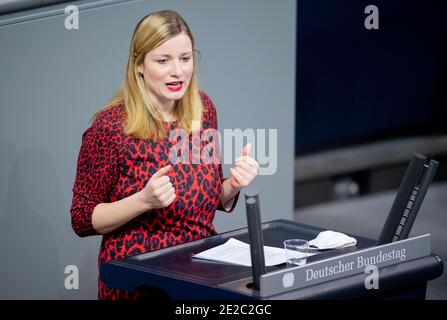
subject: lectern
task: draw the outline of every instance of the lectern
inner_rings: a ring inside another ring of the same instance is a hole
[[[248,229],[243,228],[196,241],[103,264],[100,272],[102,280],[110,287],[132,291],[146,287],[157,288],[164,291],[169,298],[177,300],[206,299],[359,299],[425,299],[427,282],[440,276],[443,271],[443,263],[440,257],[431,252],[429,235],[414,240],[408,239],[376,247],[376,241],[352,235],[358,242],[356,246],[320,252],[308,258],[308,265],[295,268],[287,268],[285,264],[266,268],[265,273],[261,277],[261,286],[259,290],[253,287],[251,267],[247,267],[191,258],[195,254],[222,244],[232,237],[249,244]],[[264,245],[282,248],[284,239],[297,238],[314,239],[323,229],[286,220],[275,220],[262,224]],[[302,278],[313,274],[317,268],[329,270],[333,266],[342,262],[348,266],[351,261],[353,266],[360,260],[361,255],[376,259],[379,273],[379,289],[368,289],[365,285],[365,280],[368,275],[361,270],[329,275],[316,281]],[[398,249],[405,253],[405,259],[391,261]],[[283,280],[296,279],[293,285]],[[315,268],[309,272],[310,267]]]

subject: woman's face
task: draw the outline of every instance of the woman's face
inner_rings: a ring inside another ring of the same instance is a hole
[[[157,106],[171,107],[175,100],[181,99],[189,85],[194,67],[192,45],[190,38],[184,32],[164,42],[164,43],[148,52],[145,56],[143,63],[138,66],[138,72],[143,74],[145,85],[150,97]]]

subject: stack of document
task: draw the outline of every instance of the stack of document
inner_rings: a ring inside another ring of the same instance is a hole
[[[193,258],[197,258],[233,264],[251,267],[251,257],[249,244],[243,242],[233,238],[230,238],[226,243],[202,252],[193,256]],[[337,249],[356,245],[357,243],[356,239],[339,232],[335,232],[330,230],[326,230],[319,233],[317,237],[309,241],[309,251],[307,255],[308,257],[318,253],[319,250]],[[276,247],[264,246],[265,266],[272,266],[286,263],[286,258],[285,249]],[[305,255],[295,251],[294,256],[296,258],[301,258]],[[309,252],[313,250],[318,252]]]
[[[249,244],[243,242],[233,238],[230,238],[227,242],[223,244],[202,252],[193,256],[193,258],[197,258],[233,264],[251,267],[251,257]],[[285,249],[274,247],[264,246],[265,266],[272,266],[286,263],[286,258]],[[315,254],[316,253],[308,254],[308,256]]]

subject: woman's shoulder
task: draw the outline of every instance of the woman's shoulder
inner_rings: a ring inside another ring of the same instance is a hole
[[[205,115],[208,115],[212,117],[216,115],[216,108],[213,102],[209,96],[203,91],[199,91],[199,93],[203,107],[203,111]]]
[[[121,125],[125,118],[125,109],[123,105],[115,105],[113,106],[108,106],[99,111],[95,116],[93,120],[93,127],[110,127],[121,126]]]
[[[94,139],[101,137],[107,137],[110,139],[122,136],[123,132],[123,122],[125,118],[125,111],[124,106],[120,105],[114,106],[108,106],[104,108],[97,112],[92,120],[92,123],[90,127],[86,132],[90,132],[89,136],[90,136]]]
[[[209,105],[213,105],[213,103],[210,97],[203,91],[199,91],[199,96],[200,94],[201,101],[204,106],[204,107]]]
[[[205,93],[205,92],[201,91],[199,92],[201,99],[201,100],[203,107],[203,127],[206,128],[216,128],[217,126],[217,112],[214,104],[210,97]]]

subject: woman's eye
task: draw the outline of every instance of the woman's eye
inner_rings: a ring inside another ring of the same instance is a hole
[[[192,57],[183,57],[182,60],[183,62],[187,62],[191,60]]]
[[[160,64],[166,64],[167,63],[167,59],[161,59],[156,61]]]

